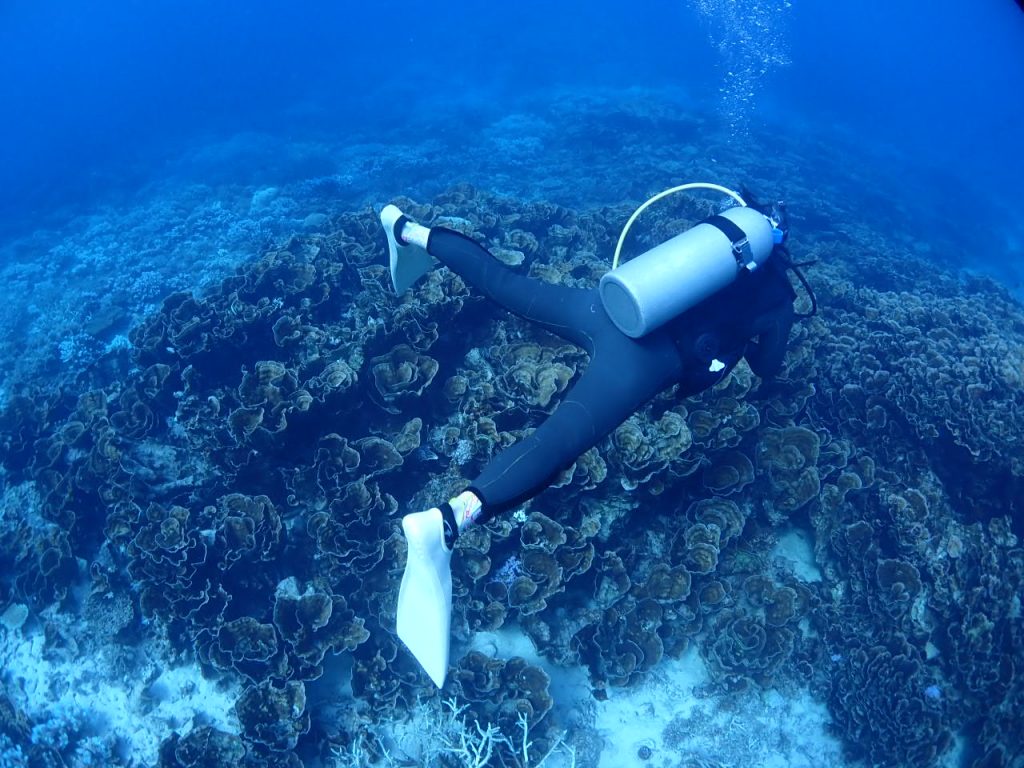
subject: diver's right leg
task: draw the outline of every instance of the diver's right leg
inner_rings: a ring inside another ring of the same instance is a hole
[[[584,373],[549,417],[529,435],[493,458],[465,491],[439,506],[404,516],[402,523],[409,549],[399,595],[396,626],[400,638],[439,688],[444,685],[449,663],[452,592],[450,562],[457,537],[463,529],[519,506],[542,491],[583,453],[613,431],[639,407],[682,376],[682,365],[678,351],[667,333],[655,333],[641,339],[632,339],[619,332],[605,314],[602,323],[596,327],[598,347]]]
[[[472,522],[485,522],[496,515],[518,507],[544,490],[581,455],[610,434],[642,406],[681,377],[682,367],[679,352],[667,334],[653,334],[641,339],[632,339],[619,332],[607,317],[605,331],[599,336],[598,348],[584,373],[565,395],[553,412],[530,434],[495,456],[468,486],[481,505]]]

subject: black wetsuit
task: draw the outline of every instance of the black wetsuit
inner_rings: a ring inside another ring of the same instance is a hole
[[[555,285],[512,272],[476,242],[456,232],[439,227],[430,229],[427,251],[487,297],[509,311],[583,348],[590,357],[589,366],[553,412],[533,433],[493,458],[468,488],[483,502],[482,520],[521,504],[544,489],[582,454],[624,422],[634,411],[667,387],[678,383],[680,396],[691,396],[722,380],[745,355],[755,374],[768,378],[780,369],[792,321],[795,295],[784,270],[773,258],[754,272],[743,270],[732,284],[646,336],[634,339],[621,332],[607,315],[596,288],[582,289]],[[725,365],[718,371],[711,370],[713,360]]]

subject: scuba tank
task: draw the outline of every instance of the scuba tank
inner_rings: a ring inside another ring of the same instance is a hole
[[[776,222],[746,204],[738,194],[718,185],[696,183],[675,187],[651,198],[635,211],[621,233],[616,250],[612,269],[600,279],[599,294],[604,308],[617,327],[628,336],[639,339],[732,282],[743,269],[754,270],[770,256],[775,245],[782,242],[784,234]],[[738,204],[700,223],[621,265],[618,261],[624,239],[633,222],[648,205],[672,193],[692,188],[709,188],[729,194]]]

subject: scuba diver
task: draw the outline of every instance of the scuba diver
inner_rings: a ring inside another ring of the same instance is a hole
[[[463,278],[466,283],[508,311],[586,350],[590,363],[553,412],[531,434],[494,457],[460,495],[427,510],[406,515],[402,522],[408,553],[397,605],[397,633],[438,688],[443,686],[449,664],[452,553],[461,530],[519,506],[548,487],[561,472],[660,392],[676,384],[681,398],[697,394],[723,380],[743,357],[763,382],[781,370],[790,329],[798,316],[793,308],[796,296],[786,271],[793,266],[784,247],[788,230],[783,204],[768,210],[722,186],[700,183],[675,187],[651,198],[633,214],[619,238],[612,269],[591,289],[560,286],[515,273],[469,237],[442,227],[429,228],[412,220],[391,204],[379,214],[388,239],[393,285],[400,295],[432,268],[435,259]],[[736,204],[620,266],[617,259],[630,226],[647,206],[670,193],[693,188],[710,188],[730,195]]]

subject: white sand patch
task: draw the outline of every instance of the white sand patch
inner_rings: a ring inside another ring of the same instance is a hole
[[[514,623],[510,622],[497,631],[476,633],[471,641],[470,650],[476,650],[492,657],[505,659],[516,656],[526,659],[530,664],[540,667],[549,675],[551,682],[549,690],[554,702],[552,713],[566,727],[581,725],[583,720],[588,718],[592,702],[589,682],[584,668],[578,667],[567,668],[554,665],[539,655],[531,639]]]
[[[813,545],[813,540],[808,532],[799,528],[791,528],[780,535],[772,551],[773,558],[784,562],[798,578],[805,582],[817,582],[822,580],[822,574],[815,561]]]
[[[661,766],[670,750],[666,748],[663,736],[666,726],[675,719],[692,717],[700,702],[693,691],[708,680],[708,672],[695,647],[691,647],[679,660],[665,660],[654,669],[645,683],[636,687],[610,689],[608,701],[597,703],[594,727],[605,742],[598,765],[604,768],[625,768],[629,766]],[[644,760],[637,756],[644,746],[651,750],[652,759]]]
[[[594,700],[583,668],[566,669],[554,666],[539,656],[528,637],[512,625],[495,632],[479,633],[473,639],[471,648],[498,657],[520,656],[545,669],[552,678],[551,691],[559,720],[578,733],[588,730],[600,746],[579,752],[576,768],[673,768],[703,759],[728,768],[755,766],[762,768],[847,768],[839,741],[827,733],[831,719],[825,704],[814,700],[806,690],[787,693],[755,690],[727,697],[706,696],[701,692],[711,678],[695,644],[679,660],[665,659],[650,673],[646,681],[632,688],[611,688],[605,701]],[[787,541],[791,548],[801,540],[796,532]],[[549,764],[553,768],[563,764],[561,756]]]
[[[45,649],[43,633],[0,630],[0,667],[6,688],[30,720],[63,730],[71,740],[71,750],[75,739],[88,737],[118,744],[117,751],[129,766],[156,765],[160,743],[174,731],[185,734],[198,722],[236,733],[239,729],[232,710],[240,691],[205,679],[196,665],[165,666],[159,649],[145,645],[129,655],[119,648],[103,645],[93,654],[61,658]],[[124,661],[132,655],[137,661],[132,665]]]
[[[840,744],[827,733],[830,717],[824,704],[814,701],[805,690],[785,696],[775,691],[754,691],[726,698],[701,698],[699,688],[707,679],[707,671],[695,647],[678,660],[662,662],[645,683],[635,688],[616,691],[612,699],[598,705],[595,726],[606,741],[599,763],[600,768],[621,768],[687,765],[686,759],[715,761],[722,766],[758,766],[762,768],[838,768],[844,765]],[[644,760],[639,754],[644,747],[650,749],[650,757]]]

